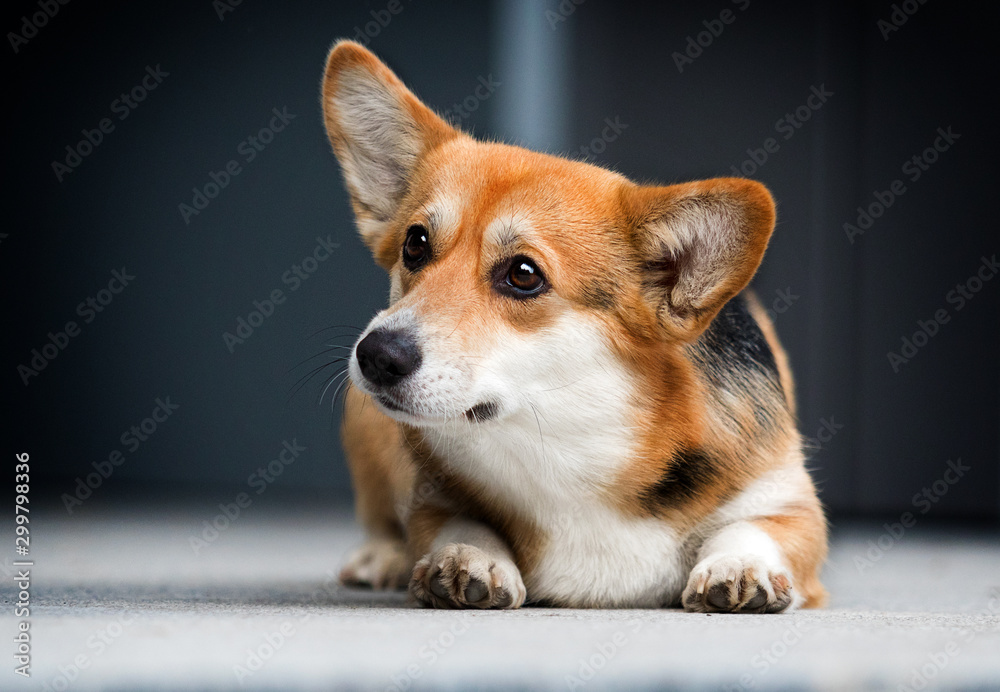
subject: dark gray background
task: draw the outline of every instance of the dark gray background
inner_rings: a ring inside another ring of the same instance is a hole
[[[884,41],[877,22],[892,14],[891,3],[740,2],[628,4],[586,0],[555,22],[559,3],[447,3],[401,0],[402,9],[369,43],[429,105],[443,111],[473,94],[481,76],[501,85],[459,124],[473,132],[576,156],[616,117],[628,127],[592,159],[640,180],[676,181],[729,174],[770,136],[781,146],[754,174],[779,200],[779,224],[755,286],[768,304],[786,290],[796,297],[775,319],[797,373],[802,433],[813,438],[826,420],[840,426],[811,461],[825,502],[835,515],[913,511],[913,495],[943,477],[949,458],[972,468],[932,509],[937,517],[997,518],[1000,513],[1000,278],[988,283],[960,312],[945,297],[1000,248],[993,203],[996,196],[996,10],[977,4],[927,3]],[[298,365],[349,329],[312,334],[331,325],[361,326],[385,301],[388,283],[356,236],[342,184],[322,126],[317,92],[324,59],[334,38],[354,35],[390,3],[243,2],[219,20],[212,3],[137,3],[105,8],[70,2],[15,54],[7,43],[6,213],[0,244],[8,411],[3,420],[4,450],[31,452],[38,488],[57,498],[116,449],[126,460],[93,494],[145,496],[161,489],[181,494],[215,487],[222,498],[293,439],[308,448],[274,485],[346,499],[349,484],[328,399],[316,405],[330,367],[289,400],[294,384],[323,359]],[[962,136],[862,237],[849,244],[842,226],[901,174],[900,165],[932,144],[939,126]],[[56,331],[123,266],[137,278],[26,387],[16,371]],[[283,281],[281,275],[329,235],[340,248],[232,354],[221,337]],[[111,112],[110,103],[158,63],[170,75],[61,183],[50,166]],[[177,210],[237,153],[237,145],[269,122],[274,108],[286,108],[297,117],[187,226]],[[886,356],[941,307],[952,319],[896,374]],[[133,454],[119,438],[167,396],[181,407]],[[727,7],[736,19],[681,73],[672,58]],[[834,95],[788,140],[775,132],[775,123],[822,85]],[[19,31],[29,5],[5,12],[5,31]]]

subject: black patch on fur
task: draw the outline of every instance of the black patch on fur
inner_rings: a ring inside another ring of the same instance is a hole
[[[729,376],[735,370],[743,370],[762,374],[781,390],[778,368],[773,354],[762,331],[748,309],[745,297],[741,293],[730,300],[722,309],[696,343],[696,357],[710,381],[718,385],[726,385],[734,379]]]
[[[615,297],[612,288],[600,282],[596,281],[584,287],[581,297],[583,303],[588,307],[597,310],[607,310],[611,308],[615,305]]]
[[[689,449],[680,451],[670,462],[668,469],[660,480],[648,489],[644,501],[651,510],[678,506],[684,502],[699,496],[704,493],[704,488],[717,481],[718,476],[717,463],[710,455],[699,449]]]

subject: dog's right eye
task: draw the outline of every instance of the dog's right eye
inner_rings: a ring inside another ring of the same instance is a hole
[[[411,271],[416,271],[428,262],[431,256],[431,251],[428,232],[426,228],[420,225],[414,225],[409,228],[403,245],[402,256],[404,265]]]

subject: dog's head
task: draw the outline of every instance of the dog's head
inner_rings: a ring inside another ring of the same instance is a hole
[[[697,338],[725,303],[747,284],[760,262],[774,223],[774,203],[764,186],[744,179],[719,179],[662,187],[640,186],[615,173],[593,166],[498,143],[480,142],[450,126],[414,96],[388,68],[361,45],[345,41],[334,46],[327,63],[322,94],[325,123],[347,184],[361,236],[391,277],[390,306],[373,318],[355,348],[349,370],[354,383],[395,419],[418,426],[441,426],[453,421],[499,419],[530,410],[542,393],[569,386],[583,377],[621,369],[641,376],[641,350],[678,347]],[[581,397],[579,388],[563,397]]]

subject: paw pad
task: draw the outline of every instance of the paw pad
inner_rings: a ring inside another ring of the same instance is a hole
[[[793,602],[793,588],[790,579],[783,570],[770,568],[760,559],[753,556],[710,558],[698,564],[694,569],[682,596],[682,604],[685,609],[692,612],[747,613],[776,613],[787,609]]]
[[[410,582],[410,593],[422,604],[438,608],[517,608],[523,603],[525,596],[524,586],[516,566],[508,560],[500,562],[491,560],[487,554],[474,546],[462,544],[450,544],[424,557],[415,565]]]

